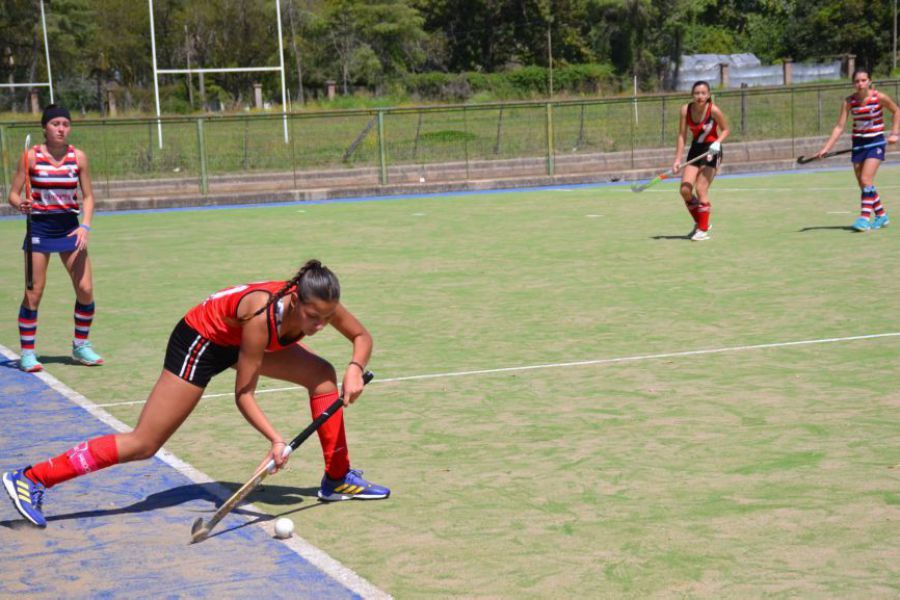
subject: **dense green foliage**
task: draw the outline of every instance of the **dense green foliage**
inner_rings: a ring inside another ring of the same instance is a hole
[[[605,91],[636,74],[645,90],[659,89],[666,61],[690,53],[752,52],[768,63],[789,56],[795,60],[815,60],[846,53],[857,54],[857,63],[883,74],[891,68],[892,4],[885,0],[454,0],[281,0],[285,62],[293,102],[323,95],[328,80],[334,81],[339,94],[350,95],[357,91],[419,99],[460,99],[484,92],[498,99],[548,91],[550,55],[555,73],[554,90],[573,93]],[[122,0],[55,0],[46,2],[52,68],[59,95],[67,104],[92,110],[100,108],[101,86],[112,80],[122,84],[125,107],[151,108],[153,79],[149,10],[145,3]],[[154,20],[159,68],[265,66],[278,65],[275,2],[268,0],[155,0]],[[0,81],[46,80],[41,34],[39,0],[7,0],[0,5]],[[163,76],[168,112],[186,112],[208,104],[238,107],[251,104],[252,82],[261,80],[267,98],[280,103],[279,79],[274,74],[242,73],[201,77]],[[0,109],[8,108],[14,96],[23,105],[25,92],[4,90],[0,97]]]

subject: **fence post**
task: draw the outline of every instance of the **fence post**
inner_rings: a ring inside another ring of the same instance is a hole
[[[6,127],[0,127],[0,168],[3,172],[3,196],[4,198],[8,196],[10,189],[9,169],[10,170],[7,138],[8,135]]]
[[[573,151],[579,151],[584,144],[585,138],[584,128],[585,116],[585,104],[582,103],[580,107],[579,128],[579,133]]]
[[[417,159],[418,149],[420,138],[421,127],[423,119],[423,113],[420,109],[418,113],[416,132],[414,140],[414,144],[412,156],[415,161]]]
[[[553,132],[552,111],[553,105],[550,103],[546,103],[546,126],[547,148],[547,175],[553,177],[555,172],[554,153],[554,141]]]
[[[384,121],[384,110],[377,110],[377,121],[378,139],[379,155],[380,175],[379,180],[381,185],[386,185],[388,182],[387,166],[386,166]]]
[[[747,89],[748,85],[746,82],[742,82],[740,88],[741,86],[741,106],[740,129],[741,134],[742,138],[746,135],[746,124],[747,102]]]
[[[207,159],[205,142],[204,129],[203,125],[204,121],[202,117],[197,119],[198,144],[200,164],[200,190],[203,195],[208,194],[209,186],[207,168]]]
[[[821,88],[817,88],[817,134],[821,134],[822,120],[822,107],[821,92]]]
[[[791,131],[791,135],[792,157],[796,156],[795,145],[795,96],[794,89],[795,88],[791,87],[790,94],[790,109]]]
[[[106,199],[109,200],[111,196],[110,173],[112,170],[109,158],[108,137],[107,125],[106,120],[103,120],[101,128],[102,134],[101,138],[103,141],[103,158],[106,188]]]
[[[464,130],[464,146],[465,168],[466,173],[465,180],[469,181],[471,176],[470,171],[469,148],[469,143],[468,136],[469,132],[468,125],[468,116],[467,107],[463,106]]]
[[[295,119],[292,114],[289,121],[290,131],[291,166],[292,168],[293,185],[295,190],[297,189],[297,172],[296,151],[295,144],[296,136],[294,127],[295,123]]]
[[[666,96],[662,96],[661,119],[661,132],[660,145],[665,145],[666,114]]]
[[[501,140],[503,117],[503,108],[502,104],[499,110],[497,126],[495,143],[493,152],[495,156],[496,155],[500,154],[501,146]]]
[[[631,168],[634,169],[635,161],[635,156],[634,158],[635,150],[635,120],[632,118],[629,119],[630,129],[630,135],[631,157]]]

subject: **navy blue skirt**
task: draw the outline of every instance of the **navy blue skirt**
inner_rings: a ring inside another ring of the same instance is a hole
[[[32,252],[55,253],[70,252],[76,250],[77,236],[68,236],[79,227],[78,215],[71,213],[55,215],[32,215]],[[25,250],[27,240],[24,239],[22,249]]]
[[[866,160],[872,158],[883,161],[885,157],[886,140],[882,134],[874,137],[862,138],[853,138],[852,143],[851,162],[855,164],[862,163]],[[875,146],[866,149],[865,146]]]

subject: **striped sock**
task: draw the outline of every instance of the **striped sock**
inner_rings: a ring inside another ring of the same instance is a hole
[[[19,311],[18,324],[20,339],[20,346],[23,351],[34,351],[37,326],[37,321],[38,311],[29,309],[22,304]]]
[[[881,202],[880,197],[875,189],[873,185],[873,191],[874,195],[873,200],[873,209],[876,216],[879,217],[883,216],[886,212]]]
[[[880,208],[880,201],[875,186],[867,186],[862,190],[861,197],[861,202],[860,217],[868,219],[871,218],[876,203],[877,201]],[[883,214],[883,208],[881,208],[882,212]]]
[[[95,302],[84,305],[76,301],[74,312],[74,320],[75,324],[74,333],[74,341],[76,345],[84,344],[88,339],[95,310]]]

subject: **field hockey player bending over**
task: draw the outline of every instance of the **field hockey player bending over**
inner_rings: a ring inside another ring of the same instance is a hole
[[[680,192],[684,202],[694,221],[694,227],[688,237],[694,241],[704,241],[709,239],[711,205],[709,197],[709,189],[723,158],[721,144],[729,136],[729,128],[725,116],[719,107],[713,103],[709,84],[704,81],[697,81],[692,88],[692,101],[682,107],[681,116],[673,166],[673,172],[677,173],[682,167],[681,159],[689,130],[693,137],[686,163],[703,155],[707,157],[697,163],[683,166]]]
[[[20,164],[13,178],[8,203],[21,212],[31,214],[31,236],[23,245],[23,250],[31,253],[26,258],[26,269],[30,267],[33,280],[26,288],[18,319],[21,349],[20,368],[27,372],[41,371],[43,367],[36,357],[35,351],[38,311],[46,281],[47,270],[51,254],[58,253],[72,281],[76,294],[72,356],[77,362],[91,366],[103,364],[103,360],[94,350],[88,338],[95,311],[91,263],[88,253],[88,245],[94,208],[92,182],[86,154],[67,143],[71,128],[70,113],[65,108],[51,104],[43,112],[41,121],[46,143],[26,149],[26,160]],[[28,177],[31,197],[20,193]],[[78,191],[79,185],[83,195],[79,204]]]
[[[853,123],[851,160],[858,185],[861,191],[861,204],[860,215],[851,226],[856,230],[865,231],[886,227],[890,222],[886,210],[882,204],[874,183],[875,176],[885,156],[884,120],[883,113],[886,107],[892,114],[892,130],[886,142],[892,144],[897,143],[900,124],[898,117],[898,106],[889,96],[871,88],[872,83],[868,71],[858,69],[853,75],[855,93],[847,97],[842,104],[839,117],[830,137],[816,155],[821,157],[832,148],[842,133],[848,119],[848,115],[852,115]]]
[[[340,286],[336,275],[317,260],[309,260],[291,280],[240,285],[217,292],[190,310],[174,328],[168,343],[163,370],[147,400],[133,432],[107,435],[89,440],[52,459],[3,475],[3,483],[19,513],[37,526],[47,525],[41,507],[45,489],[72,478],[116,464],[150,458],[157,452],[194,409],[212,377],[230,367],[236,368],[235,400],[244,418],[272,444],[261,465],[273,460],[277,469],[284,465],[285,442],[280,432],[271,424],[255,400],[255,392],[259,376],[271,377],[306,387],[314,419],[339,397],[336,374],[331,364],[299,343],[304,337],[314,335],[330,324],[352,342],[352,355],[342,379],[345,405],[354,402],[364,390],[363,374],[372,349],[372,338],[364,326],[340,303]],[[361,471],[351,470],[341,409],[318,429],[326,468],[317,497],[324,501],[388,498],[391,490],[364,480]]]

